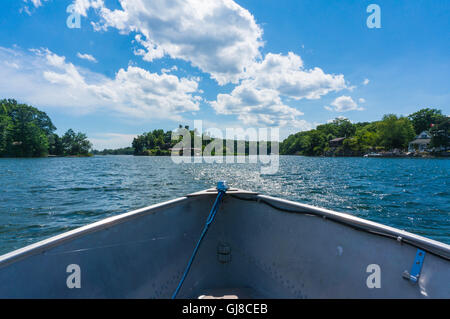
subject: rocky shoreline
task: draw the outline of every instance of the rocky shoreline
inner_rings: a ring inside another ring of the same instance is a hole
[[[364,154],[365,155],[359,154],[351,154],[351,152],[335,153],[329,153],[324,155],[324,157],[353,157],[376,158],[450,158],[450,150],[445,152],[423,152],[419,153],[407,152],[375,152]]]

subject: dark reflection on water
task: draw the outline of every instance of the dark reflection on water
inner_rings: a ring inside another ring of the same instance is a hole
[[[178,197],[193,192],[214,186],[216,181],[224,179],[232,186],[348,213],[444,242],[450,244],[450,161],[446,159],[387,159],[365,158],[316,158],[281,156],[279,173],[272,175],[260,175],[260,164],[174,164],[169,157],[99,156],[90,158],[0,159],[0,254],[13,250],[63,232],[107,217]]]

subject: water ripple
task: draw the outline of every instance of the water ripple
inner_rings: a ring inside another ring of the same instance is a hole
[[[450,244],[450,210],[449,175],[450,161],[445,159],[411,159],[315,158],[288,156],[280,156],[280,169],[275,175],[260,175],[261,165],[252,163],[238,164],[222,163],[184,164],[176,165],[168,157],[99,156],[91,158],[15,159],[0,159],[0,254],[101,219],[211,187],[219,180],[226,180],[232,186],[348,213],[445,242]]]

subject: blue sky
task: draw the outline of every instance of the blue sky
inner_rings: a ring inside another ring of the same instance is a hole
[[[46,111],[52,119],[60,134],[70,128],[87,133],[96,148],[128,146],[135,135],[157,128],[172,129],[181,124],[193,125],[193,120],[204,120],[204,128],[249,127],[279,127],[282,139],[291,133],[311,128],[341,115],[354,122],[379,120],[386,113],[407,115],[423,107],[436,107],[450,114],[449,76],[450,72],[450,5],[449,0],[360,0],[356,1],[310,0],[281,1],[181,0],[168,1],[154,0],[3,0],[0,5],[0,98],[13,98]],[[366,8],[374,2],[381,8],[381,28],[368,28]],[[81,28],[69,28],[66,23],[69,14],[65,11],[71,3],[80,16]]]

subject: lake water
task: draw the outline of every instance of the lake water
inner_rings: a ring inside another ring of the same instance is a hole
[[[391,159],[369,158],[319,158],[288,156],[281,156],[279,172],[274,175],[260,175],[260,164],[176,164],[168,157],[99,156],[86,158],[0,159],[0,255],[52,236],[93,222],[107,217],[178,197],[186,194],[215,186],[217,180],[227,180],[230,186],[245,189],[347,213],[408,231],[450,244],[450,159]]]

